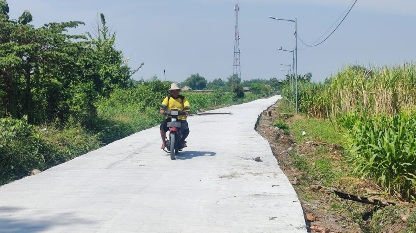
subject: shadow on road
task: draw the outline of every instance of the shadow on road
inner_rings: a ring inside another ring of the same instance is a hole
[[[215,156],[216,154],[215,152],[199,151],[184,151],[177,154],[177,158],[181,160],[191,159],[195,157],[210,156]]]
[[[24,210],[20,208],[10,207],[0,207],[0,232],[17,233],[23,232],[28,233],[45,232],[52,228],[56,228],[58,226],[66,226],[70,229],[72,225],[76,225],[91,224],[92,222],[77,217],[71,213],[62,213],[55,216],[47,216],[43,213],[33,213],[32,218],[23,218],[16,213]],[[38,219],[40,215],[43,219]],[[9,217],[15,215],[18,217]]]

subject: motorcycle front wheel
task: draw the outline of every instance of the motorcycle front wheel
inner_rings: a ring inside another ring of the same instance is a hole
[[[175,160],[176,159],[175,156],[175,151],[176,153],[175,146],[175,139],[176,135],[175,133],[171,133],[170,136],[170,154],[171,160]]]

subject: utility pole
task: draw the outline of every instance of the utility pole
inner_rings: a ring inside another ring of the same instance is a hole
[[[298,112],[298,35],[297,22],[297,18],[295,18],[295,33],[294,31],[296,41],[295,48],[296,63],[295,64],[295,71],[296,93],[296,105],[295,110],[296,108],[296,115]]]
[[[235,4],[235,9],[234,7],[236,20],[235,25],[235,37],[234,52],[234,56],[233,73],[234,77],[236,76],[241,79],[241,73],[240,58],[240,54],[241,52],[239,46],[239,40],[240,40],[238,24],[238,13],[240,9],[238,4]]]

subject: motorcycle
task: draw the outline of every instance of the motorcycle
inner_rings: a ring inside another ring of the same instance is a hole
[[[165,142],[167,151],[165,150],[168,153],[170,153],[171,160],[175,160],[176,159],[175,155],[180,151],[183,149],[183,145],[179,145],[182,138],[182,121],[178,121],[178,116],[185,115],[186,115],[186,113],[177,109],[171,109],[171,111],[165,111],[165,115],[169,116],[171,117],[171,121],[166,123],[169,129],[169,137],[166,137]]]

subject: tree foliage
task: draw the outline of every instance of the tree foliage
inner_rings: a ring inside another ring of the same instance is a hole
[[[26,115],[30,124],[38,124],[57,121],[63,123],[67,122],[71,118],[84,124],[89,124],[96,116],[96,102],[101,96],[106,97],[116,88],[125,88],[131,84],[130,78],[138,69],[134,70],[129,67],[121,52],[115,48],[115,33],[111,33],[107,27],[104,15],[100,15],[101,20],[97,27],[97,33],[95,37],[88,33],[84,35],[71,35],[67,33],[68,29],[77,27],[85,23],[78,21],[74,21],[58,23],[53,22],[37,28],[29,24],[32,20],[30,11],[24,11],[18,20],[9,20],[8,15],[9,9],[6,0],[0,0],[0,117],[10,117],[19,119]]]
[[[22,15],[19,18],[18,22],[21,24],[25,25],[32,21],[32,16],[30,12],[26,10],[27,11],[24,11]]]
[[[234,74],[228,77],[228,86],[232,87],[234,89],[236,86],[241,84],[241,78],[237,76],[239,75]]]
[[[107,96],[116,88],[126,88],[130,83],[130,78],[138,69],[134,70],[129,67],[127,63],[127,59],[124,59],[122,52],[115,48],[115,44],[116,34],[111,32],[107,26],[104,14],[100,13],[100,21],[97,25],[95,34],[87,33],[87,35],[90,40],[90,48],[95,52],[89,57],[97,66],[95,71],[97,76],[94,80],[96,88],[100,95]]]
[[[195,74],[193,74],[185,80],[182,84],[182,86],[188,86],[194,90],[201,90],[206,88],[207,84],[207,80],[203,77],[199,75],[199,73]]]
[[[9,8],[8,4],[6,0],[0,0],[0,17],[7,19],[9,18],[8,14],[9,12]]]
[[[221,79],[215,79],[211,82],[208,82],[206,88],[209,89],[213,90],[217,90],[221,88],[224,88],[226,86],[225,82]]]

